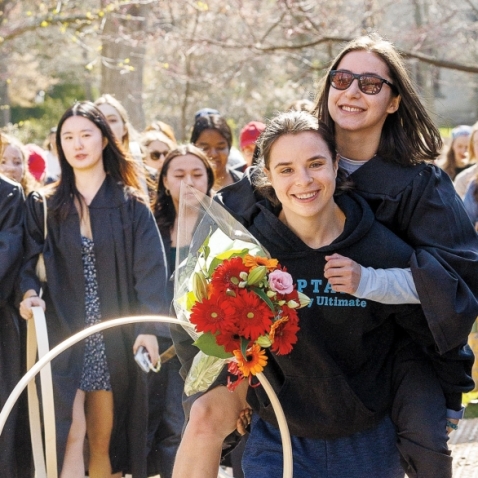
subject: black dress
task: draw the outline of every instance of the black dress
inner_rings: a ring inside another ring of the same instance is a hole
[[[80,384],[79,388],[84,391],[111,390],[110,376],[106,356],[106,349],[103,334],[100,332],[89,336],[85,341],[84,360]],[[96,271],[94,247],[93,241],[86,237],[82,236],[82,256],[84,269],[85,283],[85,326],[91,326],[101,322],[101,314],[98,293],[98,285],[96,275]]]

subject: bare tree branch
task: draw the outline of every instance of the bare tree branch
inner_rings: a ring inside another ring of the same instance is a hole
[[[199,42],[220,47],[226,49],[249,49],[258,51],[264,53],[272,53],[282,51],[298,51],[317,46],[324,43],[347,43],[353,38],[328,36],[324,36],[312,41],[304,43],[268,46],[263,46],[259,43],[253,44],[247,44],[227,43],[210,39],[202,38],[188,39],[192,42]],[[470,73],[478,73],[478,66],[474,64],[469,64],[450,61],[414,51],[399,50],[402,56],[408,59],[415,59],[428,64],[443,68]]]
[[[471,64],[459,63],[451,61],[439,59],[435,57],[428,55],[422,54],[415,52],[410,52],[401,50],[400,53],[405,58],[412,59],[416,59],[425,63],[433,65],[442,68],[454,70],[463,72],[472,73],[478,73],[478,66],[475,64]]]
[[[476,13],[474,14],[478,14],[478,6],[476,6],[470,1],[472,0],[465,0],[465,3]]]

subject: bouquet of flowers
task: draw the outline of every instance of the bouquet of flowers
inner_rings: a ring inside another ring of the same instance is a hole
[[[193,331],[187,327],[199,351],[194,359],[185,384],[185,391],[187,395],[206,390],[218,376],[227,362],[229,374],[238,378],[233,381],[228,376],[228,387],[232,390],[244,379],[262,372],[267,363],[266,348],[277,354],[289,354],[297,340],[297,333],[299,329],[297,309],[309,305],[310,299],[296,290],[291,275],[274,259],[268,253],[249,232],[217,203],[187,185],[188,191],[183,197],[190,197],[194,193],[195,201],[187,200],[179,211],[179,242],[182,235],[184,243],[191,245],[182,249],[177,256],[174,304],[178,318],[186,320],[195,326]],[[181,213],[191,215],[191,208],[196,208],[197,217],[195,230],[185,231],[181,221]]]

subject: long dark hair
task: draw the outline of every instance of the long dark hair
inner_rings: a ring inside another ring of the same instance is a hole
[[[165,229],[173,226],[176,217],[176,213],[171,196],[167,193],[164,181],[172,161],[177,157],[184,156],[190,154],[199,158],[204,165],[207,175],[207,190],[206,194],[210,196],[210,191],[214,183],[214,172],[208,161],[206,156],[203,151],[192,144],[187,144],[179,146],[168,153],[165,159],[159,176],[156,199],[152,207],[153,212],[159,229]]]
[[[194,124],[191,136],[190,143],[196,144],[202,132],[206,130],[216,130],[223,136],[227,143],[230,150],[232,145],[233,139],[231,130],[224,117],[220,115],[211,114],[213,115],[206,115],[198,117]]]
[[[103,114],[91,102],[85,101],[76,103],[65,112],[59,122],[56,133],[56,142],[61,170],[61,177],[54,191],[50,207],[52,213],[64,219],[70,212],[76,200],[81,207],[80,215],[83,210],[84,202],[83,198],[76,186],[74,172],[66,157],[62,148],[61,139],[62,128],[65,121],[72,116],[80,116],[87,119],[100,129],[103,138],[107,139],[107,144],[103,150],[103,166],[106,174],[111,176],[114,180],[121,183],[125,186],[131,188],[133,193],[139,190],[140,185],[137,176],[137,170],[135,165],[116,140]]]
[[[398,90],[401,100],[397,111],[387,116],[382,131],[377,153],[385,160],[396,162],[403,165],[409,165],[425,160],[433,160],[439,156],[442,145],[442,141],[439,131],[429,116],[415,91],[400,55],[393,45],[375,33],[360,37],[348,43],[334,60],[320,84],[317,96],[315,110],[319,118],[335,133],[335,124],[328,110],[328,99],[330,87],[329,72],[337,68],[343,57],[352,51],[367,51],[376,54],[387,66],[391,80]]]
[[[293,135],[305,132],[310,132],[315,134],[323,140],[327,146],[334,164],[337,162],[337,155],[335,151],[335,143],[334,138],[329,128],[309,113],[305,111],[296,111],[295,110],[280,113],[269,121],[265,129],[261,134],[256,143],[259,150],[260,157],[257,165],[258,167],[253,177],[254,185],[261,195],[268,199],[272,204],[276,205],[280,204],[276,194],[263,168],[270,170],[270,155],[273,146],[279,138],[285,135]],[[337,168],[336,195],[353,187],[352,181],[348,179],[346,174],[341,168]]]

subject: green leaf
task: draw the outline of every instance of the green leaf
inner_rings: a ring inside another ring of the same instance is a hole
[[[229,250],[219,254],[215,256],[212,260],[208,270],[208,277],[211,277],[217,267],[225,260],[230,259],[234,257],[244,257],[248,253],[247,249],[238,250],[240,249],[236,249],[234,250]]]
[[[210,277],[211,277],[216,268],[223,262],[222,260],[215,257],[211,262],[210,266],[208,270],[207,276]]]
[[[243,337],[242,336],[240,341],[241,341],[240,345],[242,356],[243,354],[243,356],[245,360],[247,356],[246,354],[249,341]]]
[[[233,249],[226,251],[219,254],[216,257],[223,260],[230,259],[230,258],[240,256],[238,257],[243,257],[248,253],[248,249]]]
[[[202,352],[208,355],[224,359],[230,358],[234,355],[225,351],[223,346],[218,345],[216,342],[216,335],[209,332],[206,332],[199,337],[194,343]]]
[[[204,255],[205,260],[207,260],[208,257],[210,252],[209,243],[212,232],[212,228],[210,228],[210,231],[208,235],[204,241],[202,245],[198,250],[199,253],[203,253]]]
[[[259,288],[255,287],[251,287],[250,289],[269,306],[272,311],[276,311],[272,302],[263,290]]]

